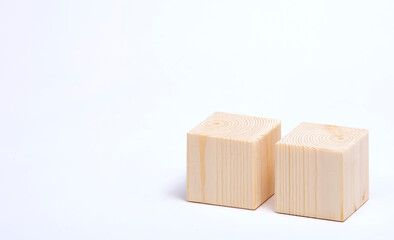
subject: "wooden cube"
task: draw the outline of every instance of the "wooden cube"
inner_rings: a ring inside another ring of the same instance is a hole
[[[364,203],[369,199],[369,173],[368,130],[309,123],[302,123],[286,136],[276,143],[275,150],[275,212],[339,221],[344,221]]]
[[[187,201],[250,209],[255,209],[271,196],[274,191],[274,168],[273,163],[274,144],[281,138],[281,126],[279,120],[224,113],[214,113],[187,134]]]

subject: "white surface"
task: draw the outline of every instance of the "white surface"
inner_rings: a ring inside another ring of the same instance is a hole
[[[394,1],[119,1],[1,1],[0,7],[0,239],[268,239],[277,238],[290,239],[374,238],[394,239],[393,219],[394,215],[393,173],[394,119],[393,109],[394,97]],[[219,111],[282,119],[282,135],[304,121],[368,128],[370,132],[370,200],[344,223],[277,214],[273,212],[273,198],[254,211],[189,203],[185,201],[186,155],[186,133],[215,110]]]

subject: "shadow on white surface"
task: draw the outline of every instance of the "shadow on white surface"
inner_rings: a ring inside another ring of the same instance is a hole
[[[175,182],[174,180],[170,189],[169,195],[178,199],[186,201],[186,176],[181,176],[180,178],[179,176]]]
[[[274,195],[272,195],[269,199],[264,202],[257,210],[263,210],[267,211],[266,210],[274,212],[275,211],[274,208]]]

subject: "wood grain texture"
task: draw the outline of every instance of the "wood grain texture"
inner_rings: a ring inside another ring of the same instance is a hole
[[[281,213],[340,221],[344,221],[364,203],[369,199],[369,174],[368,130],[309,123],[302,123],[286,136],[276,143],[275,150],[275,211]]]
[[[274,145],[281,137],[280,120],[224,113],[214,113],[187,134],[187,201],[250,209],[255,209],[271,196],[274,191],[274,164],[273,159]]]

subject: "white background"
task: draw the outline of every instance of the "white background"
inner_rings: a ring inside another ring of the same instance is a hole
[[[259,239],[273,239],[394,238],[393,150],[394,137],[394,5],[394,1],[283,1],[151,0],[127,1],[14,1],[0,0],[0,239]],[[219,111],[281,119],[283,136],[302,121],[366,128],[370,130],[370,200],[344,223],[275,214],[272,198],[255,211],[185,202],[186,166],[186,133],[214,111]]]

